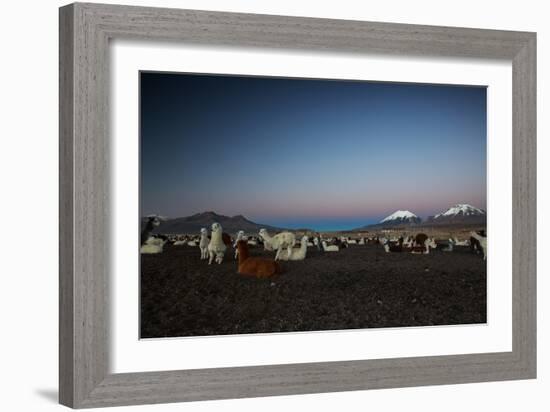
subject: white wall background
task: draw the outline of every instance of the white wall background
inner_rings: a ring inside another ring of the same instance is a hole
[[[0,249],[3,264],[0,305],[0,370],[2,393],[0,403],[6,411],[41,411],[62,409],[57,403],[57,224],[58,110],[57,81],[58,59],[57,8],[65,3],[57,0],[3,2],[2,9],[0,83],[0,172],[2,201],[0,207],[4,244]],[[544,96],[549,94],[550,27],[545,2],[533,0],[514,1],[500,0],[448,2],[433,0],[368,2],[347,0],[331,1],[269,0],[262,1],[226,0],[135,1],[125,0],[127,4],[378,21],[533,31],[538,32],[538,126],[539,238],[541,242],[538,265],[539,371],[537,380],[370,391],[134,407],[121,410],[168,411],[203,411],[226,410],[252,411],[305,410],[375,410],[440,411],[487,410],[510,411],[518,410],[547,411],[550,386],[550,365],[548,354],[550,331],[548,296],[550,289],[546,274],[550,273],[550,265],[543,259],[547,245],[541,235],[550,231],[550,221],[543,213],[548,210],[550,193],[544,182],[550,175],[550,163],[545,161],[550,153],[548,135],[550,125],[548,104]]]

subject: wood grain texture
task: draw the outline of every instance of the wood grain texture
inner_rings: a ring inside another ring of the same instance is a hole
[[[532,375],[536,376],[536,103],[536,37],[532,36],[513,59],[513,243],[513,351],[518,353],[525,367],[531,371]]]
[[[533,33],[260,15],[77,3],[60,8],[60,403],[76,408],[292,394],[532,378],[536,375],[536,271],[535,265],[536,235],[536,37]],[[323,50],[346,53],[373,53],[507,59],[513,64],[513,220],[513,348],[512,352],[466,355],[370,360],[123,374],[110,374],[108,345],[109,247],[109,159],[108,112],[109,40],[116,38],[301,50]]]
[[[74,230],[73,223],[73,122],[74,103],[73,96],[74,85],[73,78],[74,20],[72,14],[73,6],[60,10],[59,37],[59,60],[60,64],[59,83],[59,131],[60,135],[59,152],[59,262],[60,268],[59,279],[59,399],[61,403],[68,405],[74,403],[73,392],[74,372],[75,368],[73,364],[74,355],[73,346],[74,331],[73,324],[74,309],[73,304],[73,234]]]

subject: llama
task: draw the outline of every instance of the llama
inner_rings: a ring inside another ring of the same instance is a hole
[[[468,239],[461,241],[460,241],[455,237],[454,239],[453,237],[454,245],[457,246],[470,246],[470,241]]]
[[[470,236],[469,241],[470,251],[473,253],[483,253],[481,245],[479,240],[472,236]],[[477,234],[483,237],[486,237],[485,230],[480,230],[482,231],[476,231]]]
[[[208,232],[206,228],[201,228],[200,231],[200,237],[199,246],[201,253],[201,260],[205,260],[209,258],[208,246],[210,241],[208,237]]]
[[[423,233],[420,233],[415,236],[414,244],[417,246],[424,246],[426,241],[428,240],[428,236],[427,235]]]
[[[385,238],[379,238],[377,235],[376,237],[368,238],[367,237],[366,244],[369,245],[374,245],[383,244],[383,239]]]
[[[481,250],[481,246],[479,241],[473,237],[470,237],[470,249],[471,253],[479,253]]]
[[[414,244],[414,240],[413,237],[409,236],[406,236],[408,237],[404,240],[403,245],[406,248],[412,248]]]
[[[271,244],[270,240],[266,240],[266,239],[263,234],[264,234],[270,239],[269,235],[266,229],[262,228],[259,233],[259,238],[263,244],[265,252],[266,251],[273,251],[274,249],[272,245]]]
[[[244,275],[257,276],[255,277],[262,278],[269,277],[282,272],[278,262],[270,259],[258,257],[250,257],[247,243],[243,240],[237,241],[238,257],[238,273]]]
[[[221,264],[223,260],[224,255],[227,248],[222,236],[222,226],[216,222],[211,225],[211,238],[207,248],[209,255],[209,259],[208,264],[212,264],[212,262],[215,258],[216,263]]]
[[[441,250],[444,252],[452,252],[455,244],[455,240],[450,238],[449,237],[448,245]]]
[[[140,248],[140,253],[143,254],[155,254],[162,253],[163,251],[163,247],[166,242],[166,240],[159,238],[153,237],[149,237],[145,242]]]
[[[479,235],[479,234],[473,231],[470,234],[473,239],[477,240],[478,243],[483,254],[483,259],[486,260],[487,256],[487,238]]]
[[[264,240],[264,245],[269,244],[272,249],[277,251],[275,258],[275,261],[279,259],[283,249],[286,248],[288,257],[292,254],[292,249],[296,242],[295,235],[289,232],[282,232],[272,237],[268,233],[266,229],[261,229],[259,233],[260,237]]]
[[[411,253],[416,254],[429,254],[431,249],[437,249],[437,244],[433,238],[428,238],[426,234],[418,234],[415,239],[415,244],[413,245]],[[423,243],[419,243],[419,239],[421,242],[424,238]],[[419,237],[419,235],[424,235],[422,236]]]
[[[151,233],[154,229],[156,227],[160,225],[160,219],[156,216],[149,216],[145,227],[141,233],[140,240],[140,245],[144,245],[146,242],[150,237]]]
[[[308,242],[308,238],[309,237],[305,236],[301,238],[301,243],[299,248],[293,248],[289,257],[286,253],[282,253],[280,256],[280,260],[288,260],[295,261],[304,260],[306,256],[307,252]]]
[[[388,241],[386,240],[383,245],[386,253],[393,252],[401,252],[405,251],[403,243],[404,243],[404,237],[399,237],[396,242],[392,240]]]
[[[234,258],[237,259],[238,257],[238,250],[237,246],[239,241],[244,240],[244,231],[240,230],[237,234],[237,236],[236,240],[234,244],[235,251]]]
[[[339,247],[336,245],[327,245],[327,242],[323,240],[322,243],[323,251],[326,252],[337,252],[339,251]]]
[[[322,244],[322,238],[323,237],[317,236],[313,238],[313,243],[314,245],[321,254],[325,252],[324,251]]]
[[[222,240],[223,242],[228,248],[232,246],[232,241],[231,237],[228,233],[224,232],[222,234]]]

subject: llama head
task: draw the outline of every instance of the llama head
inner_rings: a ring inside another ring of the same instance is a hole
[[[240,230],[237,234],[237,236],[242,238],[244,235],[245,234],[243,230]]]
[[[303,242],[307,243],[309,239],[308,236],[303,236],[301,240],[301,242]]]
[[[216,222],[214,222],[211,227],[212,232],[215,233],[220,233],[222,232],[222,228],[220,224]]]
[[[207,235],[207,229],[205,228],[201,228],[200,231],[201,235]]]
[[[153,226],[159,226],[161,222],[159,218],[156,216],[150,216],[148,220],[149,220],[150,224],[151,222]]]
[[[267,235],[267,230],[264,228],[262,228],[261,230],[260,228],[259,235],[262,237],[266,235]]]

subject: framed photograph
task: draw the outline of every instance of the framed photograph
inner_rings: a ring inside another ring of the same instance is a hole
[[[265,396],[536,378],[536,35],[532,33],[77,3],[60,8],[60,403],[75,408]]]

